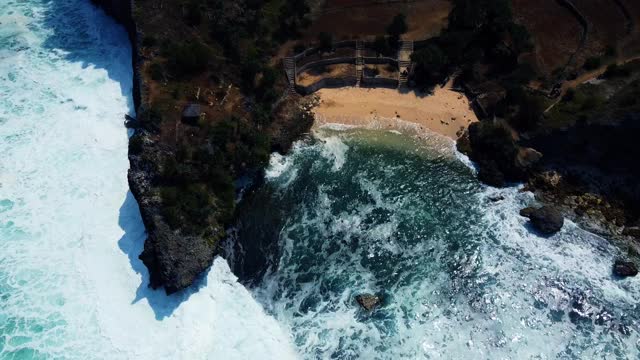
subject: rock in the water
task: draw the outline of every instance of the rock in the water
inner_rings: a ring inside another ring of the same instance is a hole
[[[499,202],[504,200],[505,199],[504,196],[500,195],[492,195],[494,196],[490,196],[489,199],[492,202]]]
[[[139,124],[137,120],[131,116],[127,114],[125,114],[125,121],[124,123],[125,127],[130,128],[134,128],[134,129],[139,127]]]
[[[378,296],[370,294],[360,294],[362,295],[357,295],[355,299],[358,303],[358,304],[368,311],[370,311],[379,306],[381,302],[381,298]]]
[[[534,208],[530,207],[521,210],[519,215],[529,218],[531,223],[535,229],[544,234],[547,235],[553,234],[561,230],[564,224],[564,219],[561,213],[555,208],[548,206],[544,206],[540,208]]]
[[[614,274],[621,277],[632,277],[638,275],[638,269],[634,262],[622,260],[616,260],[614,264],[613,271]]]

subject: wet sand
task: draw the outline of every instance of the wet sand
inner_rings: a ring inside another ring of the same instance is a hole
[[[316,120],[316,126],[322,126],[328,124],[339,124],[372,128],[395,128],[402,127],[407,122],[416,124],[421,130],[429,130],[446,136],[455,140],[469,124],[478,120],[470,106],[468,99],[462,94],[452,90],[449,85],[442,88],[437,88],[432,95],[417,95],[413,91],[405,93],[392,89],[375,89],[357,88],[321,89],[316,94],[321,102],[313,109]]]

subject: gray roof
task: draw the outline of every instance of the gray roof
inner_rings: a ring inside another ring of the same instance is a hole
[[[182,115],[183,118],[195,118],[199,117],[201,112],[200,105],[198,104],[193,103],[188,105],[184,108]]]

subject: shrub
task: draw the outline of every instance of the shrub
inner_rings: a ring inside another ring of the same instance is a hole
[[[591,57],[587,58],[583,66],[585,70],[594,70],[600,67],[602,62],[601,58],[599,57],[593,56],[595,57]]]
[[[200,25],[201,21],[201,11],[198,0],[191,0],[186,7],[186,11],[185,20],[187,24],[191,26],[195,26]]]
[[[137,133],[135,133],[129,140],[129,154],[132,155],[136,155],[140,154],[143,150],[143,141],[141,136]]]
[[[397,40],[403,34],[407,32],[408,28],[406,21],[406,16],[403,14],[397,14],[393,19],[391,23],[387,27],[387,33],[393,38]]]
[[[160,196],[162,201],[165,206],[174,206],[177,204],[178,200],[178,189],[175,187],[162,187],[160,190]]]
[[[173,74],[180,76],[196,74],[206,70],[209,61],[210,51],[207,47],[198,41],[193,42],[188,44],[176,45],[175,44],[169,47],[167,56],[169,60],[169,66]]]
[[[617,54],[617,49],[614,47],[616,46],[608,45],[605,51],[605,56],[610,57],[615,57]]]
[[[164,79],[164,70],[161,64],[157,63],[152,63],[149,68],[150,75],[152,79],[156,81],[160,81]]]
[[[539,123],[542,118],[544,110],[544,102],[538,97],[530,95],[525,95],[521,100],[519,104],[519,110],[516,116],[510,119],[510,123],[519,130],[525,131],[534,129]]]
[[[605,78],[627,77],[631,74],[631,70],[626,66],[620,66],[616,64],[612,64],[607,67],[607,68],[603,76]]]
[[[142,45],[146,47],[151,47],[156,45],[157,44],[157,40],[155,37],[151,36],[144,36],[143,40],[142,41]]]
[[[306,46],[305,45],[301,43],[297,43],[294,47],[293,50],[295,54],[297,54],[301,53],[306,50]]]
[[[318,35],[319,48],[324,51],[329,51],[333,49],[333,36],[330,34],[326,32],[320,32]]]
[[[159,127],[163,120],[163,117],[160,111],[154,106],[152,105],[142,109],[141,113],[139,114],[138,119],[142,127],[150,131],[155,131],[159,130]]]
[[[384,36],[376,36],[376,37],[373,43],[373,49],[377,54],[386,55],[390,53],[390,48],[388,43]]]
[[[576,90],[573,88],[569,88],[566,92],[562,99],[562,101],[566,102],[570,102],[574,100],[576,96]]]

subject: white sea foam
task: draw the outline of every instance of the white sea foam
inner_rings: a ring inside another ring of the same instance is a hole
[[[340,170],[344,164],[346,160],[347,152],[349,148],[342,140],[339,136],[330,136],[321,138],[324,143],[321,154],[326,159],[333,161],[333,165],[332,168],[334,172]]]
[[[0,3],[0,198],[0,302],[0,358],[20,359],[41,358],[78,359],[196,359],[213,358],[236,359],[287,359],[296,357],[289,335],[269,316],[236,279],[223,259],[218,258],[198,289],[168,297],[161,291],[148,289],[147,271],[138,258],[145,235],[137,205],[127,190],[127,133],[123,126],[123,115],[131,110],[131,63],[126,34],[102,13],[84,1],[33,1],[7,1]]]
[[[471,359],[480,358],[636,358],[640,352],[637,299],[640,295],[639,279],[615,280],[611,275],[611,263],[620,252],[604,239],[584,231],[568,220],[561,232],[548,238],[538,236],[528,228],[526,219],[518,215],[520,208],[536,203],[531,193],[520,192],[520,187],[497,189],[477,184],[465,169],[448,161],[452,147],[426,144],[428,151],[445,152],[445,155],[418,156],[429,164],[397,155],[396,149],[403,149],[413,141],[405,138],[405,145],[368,132],[320,133],[321,140],[337,135],[350,149],[339,174],[335,173],[331,144],[321,141],[294,151],[290,168],[299,170],[309,194],[298,196],[282,193],[285,203],[292,207],[281,233],[281,252],[278,270],[267,275],[263,284],[252,290],[273,315],[293,332],[302,356],[311,359],[317,357],[384,359],[425,358]],[[371,314],[363,314],[353,302],[356,294],[384,292],[389,298],[381,309]],[[368,140],[364,159],[358,146]],[[490,201],[498,195],[505,197],[501,202]],[[279,184],[284,179],[269,179]]]

